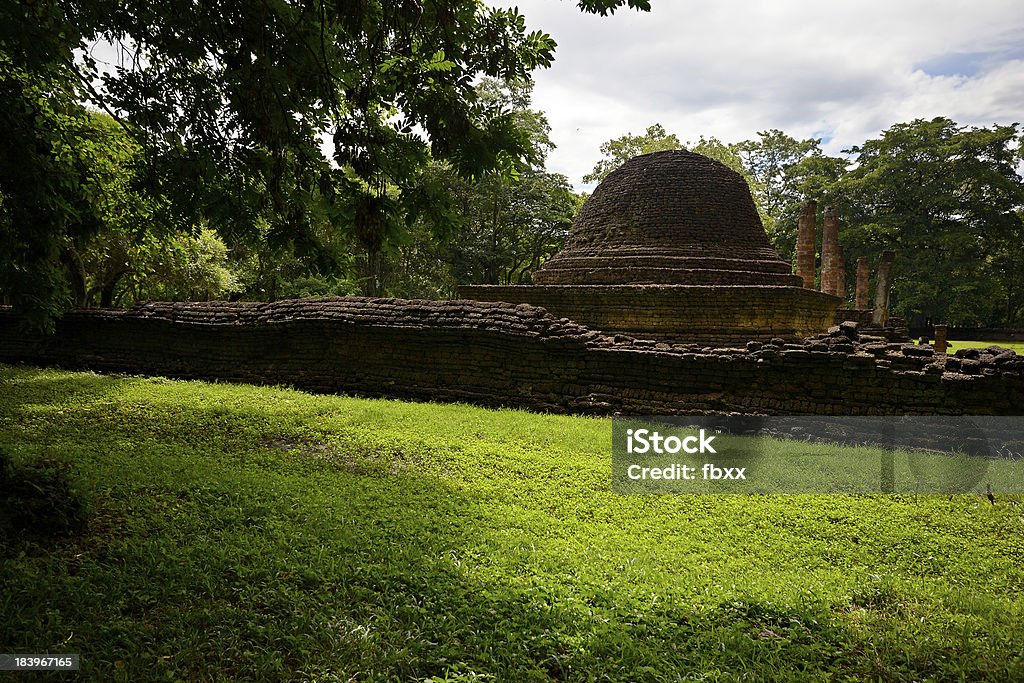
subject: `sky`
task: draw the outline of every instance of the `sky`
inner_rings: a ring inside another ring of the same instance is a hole
[[[518,6],[530,29],[547,32],[559,43],[553,67],[535,72],[534,107],[547,113],[556,150],[548,157],[548,170],[565,174],[577,190],[591,190],[581,180],[600,158],[600,144],[614,137],[643,133],[650,124],[660,123],[684,142],[714,135],[726,143],[755,138],[758,131],[777,128],[799,139],[817,137],[830,155],[874,137],[895,123],[944,115],[964,125],[986,126],[1024,121],[1024,3],[1018,0],[653,0],[650,14],[621,9],[608,18],[581,13],[573,0],[488,0],[494,6]]]

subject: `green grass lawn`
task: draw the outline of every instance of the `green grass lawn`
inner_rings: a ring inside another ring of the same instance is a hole
[[[985,348],[991,346],[998,346],[1014,350],[1018,355],[1024,355],[1024,342],[1020,341],[969,341],[953,340],[948,342],[950,347],[949,352],[954,352],[961,349],[978,348]]]
[[[0,366],[0,440],[19,468],[32,461],[64,462],[89,512],[86,530],[56,540],[7,534],[0,563],[0,652],[80,653],[89,680],[368,680],[529,681],[822,680],[1024,680],[1024,505],[1004,496],[994,506],[981,496],[619,496],[610,492],[610,420],[306,394],[285,389],[185,382]]]

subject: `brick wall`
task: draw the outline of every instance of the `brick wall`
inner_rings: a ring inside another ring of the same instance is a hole
[[[192,304],[153,303],[127,311],[79,311],[65,315],[53,337],[43,338],[19,334],[12,312],[0,309],[0,361],[51,364],[78,368],[245,382],[289,384],[307,390],[518,407],[558,412],[680,414],[710,411],[777,414],[1024,414],[1024,359],[995,349],[948,357],[920,347],[890,343],[880,337],[860,335],[850,323],[802,343],[752,342],[741,348],[716,349],[603,335],[529,305],[464,301],[438,302],[353,298],[287,301],[270,304],[218,303]]]

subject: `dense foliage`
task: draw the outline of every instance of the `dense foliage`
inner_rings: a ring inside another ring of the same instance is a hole
[[[511,174],[518,163],[531,161],[528,137],[501,102],[479,97],[475,84],[483,75],[512,83],[528,81],[532,70],[551,64],[555,43],[546,33],[527,31],[524,17],[515,10],[491,8],[476,0],[428,0],[424,2],[244,2],[196,3],[186,0],[126,4],[100,0],[44,1],[6,4],[0,10],[0,109],[6,134],[0,179],[0,228],[3,234],[2,292],[35,326],[44,326],[70,302],[87,302],[80,265],[61,253],[100,229],[93,166],[84,129],[92,118],[81,104],[84,100],[114,116],[139,148],[139,167],[132,179],[156,209],[151,217],[162,231],[197,234],[207,224],[235,250],[284,263],[302,261],[305,272],[347,289],[338,271],[349,265],[360,290],[384,294],[381,278],[388,249],[401,243],[417,218],[444,221],[443,205],[423,177],[432,162],[446,163],[461,176],[473,178],[497,170]],[[581,10],[606,14],[622,6],[648,10],[645,0],[580,0]],[[271,276],[278,264],[258,264],[253,289],[276,296],[280,283]],[[91,50],[98,39],[117,47],[118,63],[100,68]]]
[[[92,236],[102,229],[103,179],[105,146],[97,143],[96,121],[76,101],[77,90],[49,72],[30,73],[14,63],[9,56],[0,51],[0,129],[5,133],[0,138],[0,288],[6,300],[23,312],[29,325],[44,328],[71,298],[71,283],[77,279],[68,276],[69,246]]]
[[[985,128],[959,126],[949,119],[938,118],[894,125],[878,137],[852,149],[854,165],[835,183],[833,191],[849,222],[843,238],[851,248],[848,256],[877,253],[882,247],[896,250],[898,256],[894,296],[896,306],[907,314],[920,314],[934,320],[965,324],[1024,323],[1024,187],[1019,172],[1022,160],[1018,124]]]

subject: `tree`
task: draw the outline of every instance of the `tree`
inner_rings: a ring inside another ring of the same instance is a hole
[[[1019,221],[1016,227],[1012,228],[992,245],[988,263],[993,279],[1001,285],[1001,296],[1006,300],[1001,322],[1007,326],[1014,327],[1024,327],[1024,212],[1016,211]]]
[[[770,235],[774,233],[775,224],[789,206],[800,199],[791,171],[792,167],[810,155],[820,153],[820,139],[797,140],[777,129],[758,131],[758,140],[747,140],[737,144],[736,148],[749,172],[756,180],[756,192],[759,205],[763,208],[766,218],[765,227]]]
[[[158,237],[148,230],[135,233],[101,232],[79,256],[88,287],[84,305],[108,307],[129,305],[142,300],[204,301],[223,297],[240,291],[242,287],[237,270],[228,257],[228,248],[218,235],[210,229],[204,229],[195,234],[165,234]]]
[[[88,169],[83,177],[92,185],[90,202],[83,207],[94,229],[66,231],[60,238],[58,267],[62,267],[72,303],[79,307],[99,306],[108,307],[140,299],[167,298],[179,300],[191,297],[206,299],[238,290],[237,278],[228,264],[226,245],[210,230],[190,229],[182,233],[171,232],[154,222],[153,217],[159,207],[136,187],[138,164],[141,159],[141,148],[110,116],[96,112],[78,111],[77,143],[70,157]]]
[[[546,33],[526,31],[524,17],[515,10],[489,8],[477,0],[426,0],[422,2],[248,2],[229,0],[214,5],[183,0],[148,3],[42,0],[31,3],[6,3],[0,10],[0,54],[4,67],[1,110],[12,109],[9,145],[20,149],[18,163],[34,165],[27,176],[69,180],[62,193],[46,188],[50,197],[64,197],[82,185],[66,173],[53,175],[54,149],[73,146],[78,134],[67,126],[53,125],[84,96],[119,120],[145,150],[147,190],[166,209],[160,221],[176,227],[209,222],[229,243],[267,241],[268,248],[316,242],[314,220],[328,213],[361,247],[368,291],[378,289],[375,273],[384,249],[418,216],[430,211],[431,199],[420,191],[419,177],[432,159],[448,161],[460,174],[474,176],[496,168],[508,168],[528,151],[507,112],[480,101],[472,85],[481,75],[519,81],[551,63],[555,43]],[[65,227],[85,216],[71,201],[52,201],[44,239],[30,236],[42,193],[19,193],[10,181],[2,191],[8,247],[24,246],[20,254],[3,254],[34,263],[36,277],[8,277],[4,290],[21,310],[33,309],[43,320],[62,308],[61,279],[49,264]],[[86,48],[99,37],[114,42],[129,58],[94,86],[98,71]],[[581,10],[606,14],[623,6],[649,10],[646,0],[580,0]],[[24,114],[26,105],[38,109],[42,92],[61,92],[59,111]],[[333,154],[323,151],[324,137],[333,144]]]
[[[462,178],[445,164],[435,164],[432,170],[433,182],[444,187],[449,201],[447,220],[428,222],[430,232],[443,247],[440,251],[434,249],[431,259],[446,270],[446,286],[451,290],[456,284],[473,283],[496,284],[523,284],[542,263],[560,249],[580,203],[564,175],[547,173],[543,164],[554,145],[549,138],[550,128],[545,115],[529,108],[531,85],[524,83],[503,84],[486,79],[479,87],[482,99],[501,100],[509,107],[516,125],[529,141],[529,160],[516,163],[512,173],[490,172],[473,179]],[[430,251],[423,246],[429,239],[414,242],[417,254],[424,255]],[[409,254],[409,249],[402,249],[403,257]]]
[[[829,204],[828,189],[846,171],[846,160],[825,155],[820,148],[821,140],[813,138],[798,140],[777,129],[758,132],[758,139],[740,142],[735,147],[752,179],[751,188],[767,234],[778,252],[789,261],[794,255],[800,210],[804,200],[812,198],[818,200],[820,212]]]
[[[580,9],[586,12],[597,13],[603,16],[613,13],[619,8],[624,6],[641,11],[650,11],[651,7],[649,0],[580,0],[576,3]]]
[[[148,247],[155,248],[163,238],[170,237],[170,233],[161,229],[153,219],[161,206],[138,187],[138,166],[142,159],[140,146],[110,116],[90,110],[86,115],[89,122],[88,128],[80,133],[76,146],[80,154],[87,152],[91,175],[97,185],[93,210],[99,227],[87,234],[68,234],[63,237],[62,254],[74,304],[78,306],[113,306],[114,293],[123,277],[132,273],[140,254]]]
[[[683,148],[702,155],[720,162],[743,176],[749,184],[753,179],[738,152],[736,145],[723,142],[714,136],[706,137],[702,135],[696,142],[688,141]]]
[[[1024,183],[1017,171],[1021,158],[1018,124],[985,128],[960,126],[946,117],[894,125],[877,137],[849,150],[856,155],[853,168],[831,188],[848,221],[843,236],[849,256],[873,256],[883,249],[895,249],[898,261],[892,304],[906,316],[916,315],[953,324],[990,324],[1001,319],[1012,320],[1019,312],[1022,220],[1020,211],[1024,205]]]
[[[600,150],[604,158],[597,163],[591,173],[583,177],[584,183],[600,183],[611,172],[633,157],[656,152],[684,148],[676,135],[667,133],[661,124],[655,123],[648,127],[644,135],[634,135],[628,133],[622,137],[610,140],[602,144]]]
[[[483,179],[472,187],[467,206],[469,220],[453,246],[452,265],[454,280],[459,283],[498,284],[529,284],[530,276],[540,265],[561,249],[579,204],[565,176],[532,169],[509,181],[493,175]]]
[[[102,224],[104,162],[101,125],[76,101],[76,91],[49,72],[33,74],[14,64],[9,56],[0,51],[0,128],[5,132],[0,143],[0,295],[24,314],[23,322],[33,328],[48,329],[54,316],[83,295],[81,278],[68,278],[76,269],[69,246],[96,233]]]
[[[138,280],[140,286],[134,293],[134,299],[149,299],[183,301],[202,301],[214,299],[238,291],[240,287],[238,277],[229,263],[227,247],[215,232],[205,228],[195,235],[178,236],[165,242],[159,251],[151,251],[143,265],[147,269]]]

